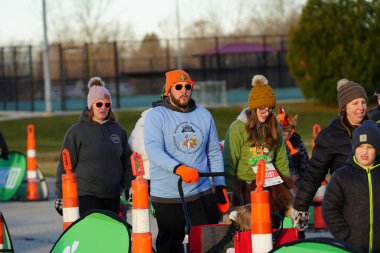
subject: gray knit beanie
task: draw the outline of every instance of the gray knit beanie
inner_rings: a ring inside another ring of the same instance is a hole
[[[380,155],[380,130],[375,122],[371,120],[365,120],[362,124],[353,131],[352,139],[351,142],[353,151],[359,146],[362,144],[369,144],[373,146],[376,150],[376,155]]]
[[[342,79],[338,81],[337,85],[337,89],[338,93],[337,94],[337,98],[340,111],[341,110],[350,102],[355,99],[360,98],[365,98],[367,102],[368,100],[367,95],[363,87],[360,85],[352,81],[346,79]]]
[[[112,103],[111,95],[110,94],[108,90],[105,86],[105,84],[101,78],[97,77],[94,77],[89,80],[88,86],[89,88],[89,92],[87,98],[87,105],[88,109],[91,109],[92,104],[97,101],[100,100],[107,100]]]

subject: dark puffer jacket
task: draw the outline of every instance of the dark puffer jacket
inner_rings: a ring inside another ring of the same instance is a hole
[[[351,151],[351,136],[350,132],[342,123],[338,117],[336,117],[331,121],[329,125],[320,132],[315,140],[315,146],[312,152],[312,156],[310,160],[302,181],[297,192],[294,204],[294,209],[301,211],[307,211],[317,190],[320,186],[325,177],[328,172],[332,173],[337,169],[341,167],[346,163],[348,155]]]
[[[323,203],[323,217],[330,231],[335,238],[345,241],[361,249],[368,253],[370,245],[372,245],[372,252],[380,252],[380,169],[379,158],[375,164],[378,164],[370,169],[364,169],[354,162],[351,158],[347,165],[337,170],[332,177],[327,187]]]

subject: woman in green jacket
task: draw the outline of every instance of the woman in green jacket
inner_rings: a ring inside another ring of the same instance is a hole
[[[266,176],[265,185],[269,190],[272,211],[279,211],[283,214],[289,213],[293,198],[292,194],[290,190],[293,186],[292,182],[289,177],[289,170],[286,149],[282,136],[282,132],[274,113],[274,109],[276,105],[276,97],[273,89],[269,86],[266,78],[261,75],[255,75],[252,80],[252,88],[249,95],[248,102],[248,107],[243,110],[237,118],[230,126],[226,134],[223,152],[223,156],[225,167],[227,189],[233,193],[233,204],[236,206],[250,203],[250,192],[255,189],[255,183],[257,168],[257,164],[260,159],[264,159],[266,163]]]

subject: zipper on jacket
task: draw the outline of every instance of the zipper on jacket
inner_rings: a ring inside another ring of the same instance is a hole
[[[370,227],[369,240],[369,251],[367,252],[372,252],[373,236],[373,201],[372,186],[371,171],[370,169],[366,169],[368,181],[369,197],[369,202],[370,206],[369,211],[369,223]]]

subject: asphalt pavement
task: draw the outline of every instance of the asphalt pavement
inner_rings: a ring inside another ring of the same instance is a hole
[[[50,252],[50,251],[62,232],[62,218],[56,211],[54,207],[55,194],[54,193],[54,178],[47,178],[47,181],[49,189],[49,197],[47,201],[23,202],[18,201],[0,202],[0,209],[4,217],[8,227],[13,244],[16,253],[41,253]],[[309,230],[306,234],[306,238],[317,237],[331,237],[330,233],[326,231],[317,231]],[[151,218],[151,229],[153,240],[155,240],[157,233],[157,226],[154,218]],[[131,225],[130,217],[131,216],[129,211],[128,220]]]

